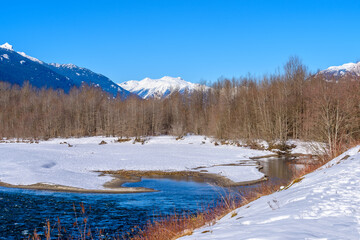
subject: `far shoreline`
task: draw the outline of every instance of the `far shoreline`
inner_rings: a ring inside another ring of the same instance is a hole
[[[11,188],[24,189],[31,190],[50,191],[54,192],[77,193],[87,193],[110,194],[118,194],[137,193],[156,192],[157,190],[152,189],[148,188],[138,187],[123,187],[111,189],[86,189],[60,185],[53,184],[39,183],[28,185],[16,185],[5,183],[0,181],[0,186],[3,187]]]

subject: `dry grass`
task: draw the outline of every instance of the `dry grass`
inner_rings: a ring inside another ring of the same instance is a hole
[[[119,139],[115,140],[115,142],[120,142],[118,143],[127,142],[131,141],[131,138],[117,138]]]
[[[71,229],[67,229],[61,225],[60,217],[58,218],[56,223],[53,226],[47,218],[44,228],[44,232],[43,236],[38,233],[36,229],[34,230],[33,235],[28,237],[29,240],[39,240],[44,239],[48,240],[53,239],[77,239],[81,240],[92,239],[101,239],[102,233],[101,229],[93,232],[88,222],[88,218],[86,214],[86,209],[84,204],[80,202],[80,207],[79,211],[73,203],[74,221]],[[88,208],[91,210],[91,207]]]
[[[123,237],[134,240],[164,240],[175,239],[187,235],[191,235],[194,230],[205,225],[209,225],[214,223],[227,214],[231,212],[233,217],[237,215],[237,214],[234,210],[251,202],[261,197],[262,196],[270,194],[278,190],[282,184],[276,184],[262,183],[259,187],[245,192],[234,194],[234,193],[223,196],[221,201],[216,206],[216,207],[201,211],[195,214],[183,215],[174,215],[162,218],[161,220],[153,222],[149,222],[136,236],[132,237],[129,235]]]

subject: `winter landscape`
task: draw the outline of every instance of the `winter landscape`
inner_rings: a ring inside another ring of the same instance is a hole
[[[109,1],[105,4],[90,1],[32,2],[3,3],[0,18],[5,23],[0,38],[0,239],[131,239],[135,240],[214,239],[360,239],[360,65],[356,26],[360,4],[356,1],[334,2],[232,1]],[[352,32],[355,36],[344,39],[345,32]],[[336,35],[333,29],[342,29]]]

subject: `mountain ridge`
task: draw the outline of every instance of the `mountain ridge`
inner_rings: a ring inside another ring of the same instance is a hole
[[[119,86],[114,82],[107,77],[101,74],[96,73],[86,68],[80,67],[70,63],[70,64],[48,63],[48,67],[59,74],[67,76],[74,81],[77,86],[81,86],[84,83],[88,84],[93,86],[102,88],[102,89],[115,97],[120,93],[123,99],[127,97],[131,93]]]
[[[136,94],[140,97],[144,99],[155,98],[165,98],[176,92],[182,93],[186,92],[190,92],[190,93],[194,91],[203,89],[203,88],[207,89],[208,87],[199,84],[188,82],[184,80],[180,77],[175,77],[165,76],[158,79],[145,78],[139,81],[135,80],[131,80],[118,84],[123,88],[134,94]]]
[[[52,88],[57,90],[61,89],[68,93],[72,87],[80,87],[83,83],[100,88],[114,97],[119,96],[124,99],[131,94],[131,93],[119,86],[114,82],[105,76],[94,72],[89,69],[70,64],[46,63],[36,58],[27,55],[23,52],[18,52],[14,50],[12,45],[6,43],[0,46],[0,80],[21,86],[26,81],[36,88]]]
[[[46,88],[61,89],[67,92],[73,87],[75,86],[70,79],[55,72],[38,62],[30,59],[20,54],[13,50],[12,45],[6,43],[0,46],[0,79],[11,84],[16,84],[22,86],[24,82],[28,81],[31,85],[37,88]]]
[[[351,76],[360,77],[360,62],[355,63],[351,62],[350,63],[346,63],[338,66],[331,66],[328,68],[319,72],[319,74],[323,74],[326,77],[333,77],[337,79],[348,76]]]

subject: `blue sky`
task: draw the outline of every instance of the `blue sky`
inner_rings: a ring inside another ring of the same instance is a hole
[[[271,1],[191,0],[161,0],[75,1],[18,1],[0,1],[1,10],[0,17],[0,43],[9,42],[18,51],[23,51],[46,62],[73,63],[106,75],[116,82],[142,79],[146,77],[159,78],[165,75],[183,78],[188,81],[195,82],[205,81],[209,83],[215,81],[220,77],[238,77],[250,73],[256,76],[274,72],[285,63],[290,55],[298,55],[311,71],[360,60],[360,1],[303,0]]]

